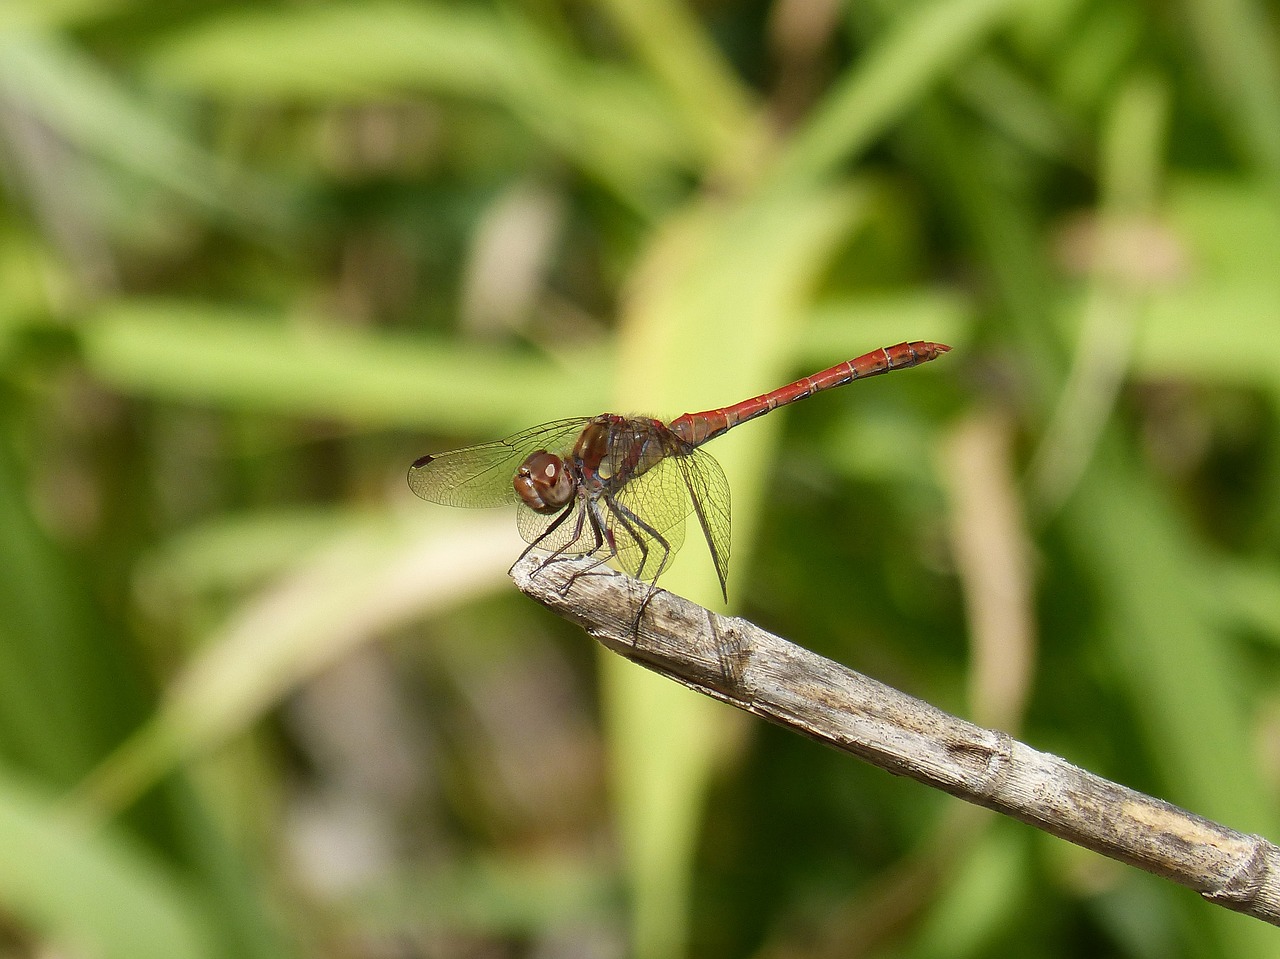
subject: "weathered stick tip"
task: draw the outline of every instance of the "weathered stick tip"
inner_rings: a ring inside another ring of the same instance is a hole
[[[526,555],[515,563],[509,570],[509,574],[517,588],[528,594],[534,589],[533,580],[542,562],[542,558],[531,555]]]

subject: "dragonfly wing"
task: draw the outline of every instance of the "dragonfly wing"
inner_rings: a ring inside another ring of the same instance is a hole
[[[595,534],[586,519],[579,501],[575,499],[565,508],[570,513],[561,520],[564,510],[550,515],[538,513],[522,504],[517,513],[517,523],[520,534],[527,543],[537,543],[538,549],[575,555],[594,553],[600,545]]]
[[[519,501],[513,486],[513,478],[521,463],[532,453],[542,449],[562,456],[570,450],[588,419],[576,418],[551,422],[526,430],[498,441],[422,457],[411,466],[408,473],[408,483],[414,493],[425,500],[449,506],[470,507],[498,506]]]
[[[684,542],[686,517],[694,509],[675,457],[665,457],[643,473],[623,484],[606,504],[606,528],[612,535],[617,548],[616,562],[625,571],[638,578],[652,582],[668,568],[671,561]]]
[[[731,548],[731,498],[729,484],[719,463],[710,455],[699,448],[686,454],[673,457],[687,490],[687,498],[705,537],[726,601],[727,591],[728,562]]]

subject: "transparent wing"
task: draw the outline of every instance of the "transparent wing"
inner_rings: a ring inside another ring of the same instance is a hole
[[[537,543],[539,549],[576,555],[596,552],[596,536],[583,513],[580,501],[575,499],[564,508],[570,513],[562,521],[560,512],[550,515],[540,514],[530,509],[522,503],[517,512],[517,523],[520,534],[527,543]],[[558,522],[554,531],[548,532]]]
[[[679,468],[688,492],[688,497],[709,548],[724,595],[727,601],[728,564],[731,548],[731,498],[729,485],[721,467],[713,457],[699,448],[672,458]]]
[[[421,457],[408,470],[408,483],[414,493],[425,500],[449,506],[468,507],[491,507],[519,501],[512,484],[516,471],[525,458],[535,451],[544,450],[560,455],[569,453],[588,420],[584,417],[549,422],[520,432],[499,441]]]
[[[677,456],[667,456],[639,475],[622,484],[606,505],[606,527],[612,535],[618,550],[616,561],[621,568],[640,579],[654,581],[665,571],[684,542],[686,517],[694,510]]]

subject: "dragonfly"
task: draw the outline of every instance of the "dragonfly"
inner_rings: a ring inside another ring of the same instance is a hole
[[[736,426],[817,393],[872,376],[921,365],[951,350],[941,343],[913,341],[875,350],[774,390],[719,409],[684,414],[666,423],[654,418],[607,413],[547,422],[494,442],[422,456],[409,467],[408,484],[415,494],[430,502],[457,507],[517,506],[517,526],[527,545],[516,563],[536,549],[547,553],[537,568],[570,556],[588,556],[619,567],[653,587],[683,544],[688,517],[693,516],[707,545],[726,602],[731,537],[730,488],[720,464],[701,447]]]

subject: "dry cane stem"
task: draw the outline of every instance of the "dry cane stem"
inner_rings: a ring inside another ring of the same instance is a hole
[[[636,615],[650,587],[614,571],[582,561],[557,562],[539,569],[539,560],[530,556],[511,570],[518,588],[555,612],[578,623],[606,647],[684,685],[857,756],[892,773],[908,776],[978,805],[993,809],[1084,847],[1187,886],[1211,902],[1280,926],[1280,848],[1260,836],[1244,834],[1087,772],[1054,755],[1038,751],[999,731],[979,727],[764,631],[742,618],[721,616],[665,591],[653,592],[637,630]]]

